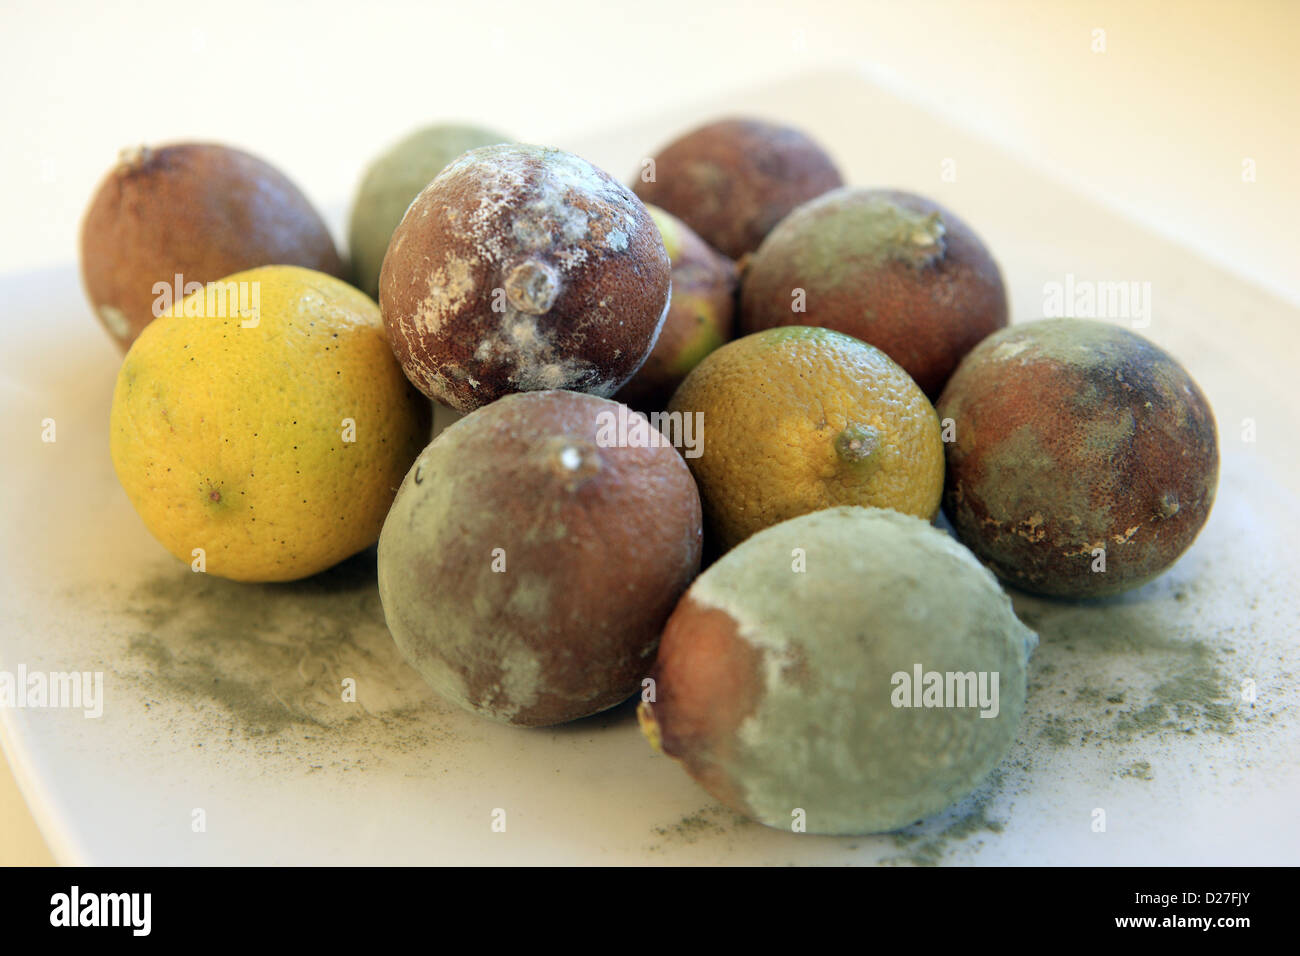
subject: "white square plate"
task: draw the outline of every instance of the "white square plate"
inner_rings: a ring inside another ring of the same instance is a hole
[[[973,224],[1001,263],[1018,323],[1042,317],[1044,284],[1066,278],[1151,282],[1153,311],[1145,334],[1181,359],[1209,396],[1219,421],[1223,465],[1217,505],[1194,548],[1159,580],[1121,599],[1086,606],[1015,596],[1017,610],[1043,639],[1032,665],[1028,714],[1015,749],[980,791],[947,813],[898,834],[851,839],[794,835],[747,823],[725,810],[640,738],[630,704],[560,729],[522,730],[493,725],[441,703],[402,661],[384,627],[371,552],[307,582],[275,586],[240,585],[189,572],[152,541],[117,484],[108,456],[108,409],[119,357],[83,300],[75,265],[0,279],[10,325],[0,364],[3,449],[0,670],[103,671],[107,703],[99,720],[68,710],[0,709],[4,750],[58,860],[69,863],[362,864],[489,863],[1293,863],[1300,855],[1296,624],[1297,459],[1283,365],[1300,353],[1300,311],[1033,172],[1026,165],[849,74],[816,76],[579,141],[557,142],[622,177],[634,176],[644,155],[695,123],[723,114],[755,113],[801,125],[830,148],[851,184],[897,186],[931,195]],[[339,700],[344,677],[357,680],[358,702]],[[57,442],[40,441],[45,418],[57,422]],[[955,160],[956,181],[941,178],[944,159]],[[504,833],[491,827],[496,809],[507,811]],[[1243,441],[1245,419],[1253,419],[1258,441]],[[1242,698],[1246,679],[1257,687],[1254,703]],[[1106,813],[1106,832],[1093,830],[1098,808]]]

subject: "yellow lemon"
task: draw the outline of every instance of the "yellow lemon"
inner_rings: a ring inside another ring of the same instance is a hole
[[[937,413],[912,378],[883,352],[848,335],[821,328],[787,326],[760,332],[734,341],[709,354],[687,377],[670,401],[669,411],[699,416],[700,454],[686,458],[701,491],[707,530],[716,546],[729,549],[770,524],[841,504],[883,507],[930,520],[937,514],[943,488],[944,450]]]
[[[240,581],[286,581],[312,575],[375,543],[398,485],[429,436],[429,404],[409,386],[386,340],[378,306],[359,291],[323,273],[292,266],[270,266],[238,273],[193,292],[149,324],[128,352],[116,382],[110,421],[112,458],[120,482],[149,531],[174,555],[197,569]]]

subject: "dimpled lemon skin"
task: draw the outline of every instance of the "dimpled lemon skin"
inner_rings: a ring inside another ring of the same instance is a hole
[[[398,484],[429,436],[429,404],[409,386],[388,345],[378,307],[359,291],[323,273],[291,266],[270,266],[231,275],[220,284],[246,284],[247,302],[257,301],[256,314],[197,292],[151,323],[127,354],[117,380],[110,417],[112,460],[121,484],[149,531],[176,557],[193,565],[201,548],[207,572],[236,581],[292,581],[323,570],[375,543]]]
[[[669,403],[669,412],[702,413],[702,449],[698,457],[686,459],[701,490],[706,520],[706,536],[725,549],[778,522],[825,508],[844,505],[886,507],[930,521],[937,513],[943,489],[944,453],[938,416],[927,398],[907,373],[880,350],[848,335],[821,328],[789,326],[759,332],[731,342],[708,355],[683,382]]]

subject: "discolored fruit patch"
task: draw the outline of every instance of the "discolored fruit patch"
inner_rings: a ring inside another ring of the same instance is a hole
[[[975,233],[951,212],[923,197],[897,191],[845,188],[826,194],[801,206],[780,223],[751,259],[742,282],[739,328],[743,334],[782,325],[816,325],[838,330],[879,347],[906,370],[931,398],[937,395],[960,359],[984,337],[1007,324],[1008,310],[1005,289],[996,263]]]
[[[498,145],[469,151],[444,169],[413,202],[392,237],[380,275],[380,302],[394,350],[409,379],[426,395],[465,412],[513,392],[564,388],[609,397],[632,376],[650,353],[668,309],[671,267],[660,236],[643,205],[631,192],[583,159],[559,150],[523,145]]]
[[[1068,597],[1101,596],[1135,588],[1165,570],[1190,546],[1208,516],[1217,486],[1218,454],[1214,417],[1203,394],[1178,362],[1149,341],[1125,329],[1098,322],[1060,318],[1011,327],[989,338],[967,356],[938,402],[940,416],[954,420],[956,440],[946,446],[948,470],[944,507],[959,536],[1001,577],[1029,591]]]
[[[682,599],[665,627],[653,673],[657,701],[641,703],[637,713],[644,733],[658,750],[681,761],[687,772],[720,801],[752,818],[754,814],[729,772],[737,757],[738,734],[741,726],[755,711],[762,682],[760,653],[739,635],[736,622],[726,611],[694,602],[689,594]]]

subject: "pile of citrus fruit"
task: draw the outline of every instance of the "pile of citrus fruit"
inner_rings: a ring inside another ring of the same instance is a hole
[[[521,726],[545,726],[600,712],[638,693],[644,734],[724,803],[770,826],[840,834],[888,831],[939,811],[969,793],[1008,752],[1025,707],[1028,658],[1038,638],[1018,621],[998,580],[1041,594],[1078,597],[1117,593],[1151,580],[1192,544],[1212,505],[1219,468],[1214,420],[1204,396],[1178,363],[1149,341],[1116,326],[1073,319],[1010,325],[1001,270],[975,231],[942,206],[920,195],[844,185],[831,157],[798,129],[735,118],[690,131],[644,162],[632,188],[570,152],[518,143],[484,128],[441,125],[417,131],[380,156],[364,176],[351,215],[349,266],[308,200],[279,171],[240,151],[205,143],[127,151],[96,192],[82,229],[82,275],[96,315],[125,351],[111,407],[111,453],[120,482],[148,530],[191,569],[242,581],[287,581],[311,575],[377,543],[378,586],[395,644],[438,693],[485,717]],[[432,437],[434,402],[465,416]],[[934,526],[942,505],[957,537]]]

